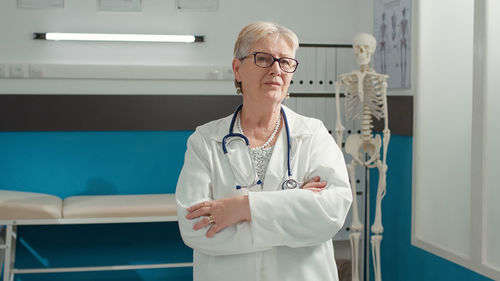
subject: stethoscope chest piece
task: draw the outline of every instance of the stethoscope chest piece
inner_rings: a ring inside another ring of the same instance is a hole
[[[282,189],[294,189],[298,187],[298,183],[294,179],[288,178],[290,179],[285,180],[282,185]]]

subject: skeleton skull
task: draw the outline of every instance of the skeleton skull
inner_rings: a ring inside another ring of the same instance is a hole
[[[375,51],[376,47],[376,40],[371,34],[365,33],[360,33],[355,36],[353,40],[353,46],[354,52],[356,56],[356,60],[359,65],[366,65],[370,63],[371,57]]]

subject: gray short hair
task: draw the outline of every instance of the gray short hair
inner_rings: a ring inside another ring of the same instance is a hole
[[[282,38],[289,44],[293,51],[294,55],[299,46],[299,41],[297,36],[294,32],[287,28],[279,25],[275,23],[259,21],[250,24],[244,27],[240,32],[235,43],[234,50],[234,57],[240,59],[248,55],[248,53],[253,43],[259,40],[268,36],[275,36],[279,38]]]

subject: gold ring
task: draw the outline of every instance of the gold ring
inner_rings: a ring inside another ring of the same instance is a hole
[[[206,218],[208,219],[208,223],[211,224],[215,223],[215,221],[213,217],[211,216],[213,215],[210,215]]]

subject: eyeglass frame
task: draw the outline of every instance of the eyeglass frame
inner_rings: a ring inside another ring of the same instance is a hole
[[[253,55],[254,59],[254,63],[257,67],[264,68],[268,68],[272,66],[275,62],[278,62],[278,64],[281,70],[287,73],[294,73],[297,69],[299,64],[298,60],[294,59],[295,58],[285,57],[277,58],[270,54],[265,52],[254,52],[244,57],[240,58],[240,60],[243,60]],[[262,54],[269,55],[273,59],[272,63],[268,66],[267,67],[259,66],[256,61],[256,58],[257,54]],[[281,59],[288,59],[292,60],[296,62],[295,68],[294,70],[290,72],[283,69],[280,62],[281,62]]]

